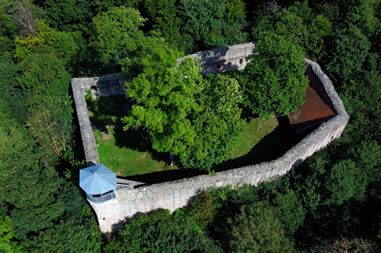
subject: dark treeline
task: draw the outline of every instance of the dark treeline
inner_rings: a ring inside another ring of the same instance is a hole
[[[303,1],[180,0],[1,0],[0,8],[0,252],[286,252],[378,252],[381,248],[381,102],[381,27],[380,23],[381,3],[376,0]],[[299,167],[282,178],[256,186],[246,186],[234,190],[227,188],[205,191],[196,197],[190,206],[170,214],[168,210],[159,210],[130,219],[111,239],[101,237],[95,216],[78,187],[78,169],[85,167],[78,140],[69,84],[72,77],[96,75],[120,71],[132,78],[129,95],[137,104],[130,115],[122,120],[129,127],[148,127],[153,148],[160,152],[169,152],[178,156],[184,167],[209,169],[214,165],[226,160],[242,127],[241,110],[249,111],[252,116],[286,115],[300,106],[307,81],[303,74],[303,56],[317,61],[332,80],[350,115],[350,120],[341,138],[306,161]],[[256,59],[243,72],[203,77],[199,75],[200,65],[195,61],[187,60],[175,70],[176,58],[195,51],[250,41],[256,43]]]

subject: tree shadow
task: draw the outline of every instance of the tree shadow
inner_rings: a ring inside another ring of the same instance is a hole
[[[170,161],[169,154],[158,152],[152,149],[149,133],[141,129],[132,129],[124,130],[125,123],[122,122],[121,118],[127,115],[132,106],[126,106],[132,103],[124,96],[111,96],[107,97],[100,97],[95,101],[89,101],[89,110],[93,112],[91,119],[94,128],[106,132],[108,128],[112,127],[112,134],[115,138],[115,145],[121,148],[123,147],[142,152],[147,152],[154,161],[163,161],[168,165],[168,170],[164,171],[131,176],[124,178],[131,180],[142,182],[147,185],[182,179],[199,175],[208,174],[204,171],[195,169],[185,169],[179,163],[175,165],[181,170],[171,170],[169,165]],[[279,124],[271,133],[267,135],[254,146],[246,155],[226,161],[220,164],[213,166],[212,170],[217,172],[260,163],[278,158],[308,134],[311,131],[295,134],[287,116],[282,117],[277,117]],[[251,115],[248,110],[247,115]]]
[[[132,180],[144,183],[144,185],[149,185],[153,184],[162,183],[170,181],[180,180],[181,179],[193,177],[200,175],[205,175],[209,174],[205,171],[203,171],[195,169],[188,169],[182,168],[179,170],[171,170],[156,172],[149,173],[145,174],[137,175],[126,177],[120,177],[128,180]],[[137,188],[143,186],[143,185],[141,185],[134,187]]]
[[[113,96],[100,96],[95,100],[91,99],[88,95],[87,97],[88,110],[92,112],[90,119],[94,129],[106,134],[112,134],[115,139],[115,145],[120,148],[128,148],[136,151],[149,153],[151,157],[154,161],[163,161],[168,164],[170,163],[169,154],[158,152],[152,148],[150,137],[148,132],[141,129],[134,129],[132,128],[124,130],[125,123],[121,119],[130,112],[132,101],[123,95],[115,95]]]
[[[268,161],[273,160],[283,155],[288,150],[297,143],[299,139],[293,132],[290,124],[287,117],[279,117],[278,120],[279,124],[271,133],[267,135],[258,142],[247,154],[237,158],[226,161],[213,167],[214,171],[222,171],[241,167],[260,163]]]

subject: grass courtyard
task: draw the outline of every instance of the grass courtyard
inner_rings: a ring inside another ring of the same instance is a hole
[[[102,97],[95,101],[87,96],[90,118],[93,126],[98,147],[98,151],[101,162],[120,176],[125,177],[174,170],[179,170],[181,166],[169,166],[169,154],[157,152],[151,148],[148,133],[131,129],[127,131],[123,130],[123,124],[119,119],[127,113],[125,105],[129,103],[126,98],[120,96]],[[273,150],[278,149],[280,138],[279,124],[277,118],[274,116],[269,119],[265,120],[257,118],[247,120],[244,131],[240,135],[238,144],[231,154],[232,159],[225,162],[220,165],[215,166],[214,171],[229,169],[275,158],[276,152]]]

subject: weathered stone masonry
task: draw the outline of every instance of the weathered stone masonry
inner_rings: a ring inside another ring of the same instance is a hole
[[[121,73],[116,73],[99,77],[83,78],[76,78],[72,79],[71,84],[79,123],[81,135],[86,161],[88,165],[93,165],[100,164],[100,161],[98,153],[95,139],[92,127],[90,122],[87,105],[85,98],[86,93],[89,89],[93,91],[99,96],[108,96],[120,94],[125,94],[125,82]]]
[[[205,189],[212,187],[222,187],[230,185],[234,187],[246,184],[256,185],[262,182],[282,175],[289,171],[292,167],[297,165],[318,150],[326,146],[335,138],[339,138],[345,127],[349,119],[342,102],[334,89],[331,81],[322,71],[319,65],[312,61],[305,59],[307,67],[307,71],[313,71],[320,80],[332,102],[337,115],[329,120],[323,123],[282,156],[272,161],[262,163],[243,167],[221,172],[218,172],[214,175],[205,175],[147,186],[143,186],[135,189],[125,190],[117,190],[116,193],[117,198],[104,203],[96,204],[90,203],[94,209],[97,215],[100,227],[102,232],[111,232],[121,221],[138,213],[148,212],[160,208],[164,208],[173,211],[188,204],[192,197]],[[253,44],[245,44],[230,47],[225,52],[235,48],[240,48],[235,52],[239,52],[236,57],[232,54],[228,54],[230,59],[224,58],[220,55],[212,58],[222,65],[213,65],[212,61],[207,61],[212,73],[215,73],[222,69],[225,70],[224,63],[233,69],[238,69],[242,64],[246,65],[246,57],[252,53]],[[81,130],[81,134],[83,134],[82,125],[91,127],[87,116],[83,114],[88,120],[80,119],[80,113],[77,108],[78,117],[80,122]],[[72,85],[75,91],[80,84],[82,79],[73,79]],[[238,62],[239,66],[233,67],[228,63]],[[86,160],[93,159],[93,154],[86,155]],[[239,61],[240,57],[249,52],[245,57],[245,61]],[[83,106],[82,100],[76,101],[76,105]],[[94,161],[99,163],[99,157],[94,155]],[[85,152],[92,152],[92,148],[85,148]],[[85,145],[85,139],[88,137],[85,130],[85,138],[82,136]],[[73,98],[77,99],[76,94]],[[91,130],[93,140],[94,136]]]

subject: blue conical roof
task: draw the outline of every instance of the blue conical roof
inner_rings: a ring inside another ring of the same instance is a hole
[[[93,166],[86,168],[80,170],[80,187],[88,194],[102,194],[112,190],[116,189],[117,186],[116,181],[116,174],[112,171],[103,165],[101,164],[99,165]]]

